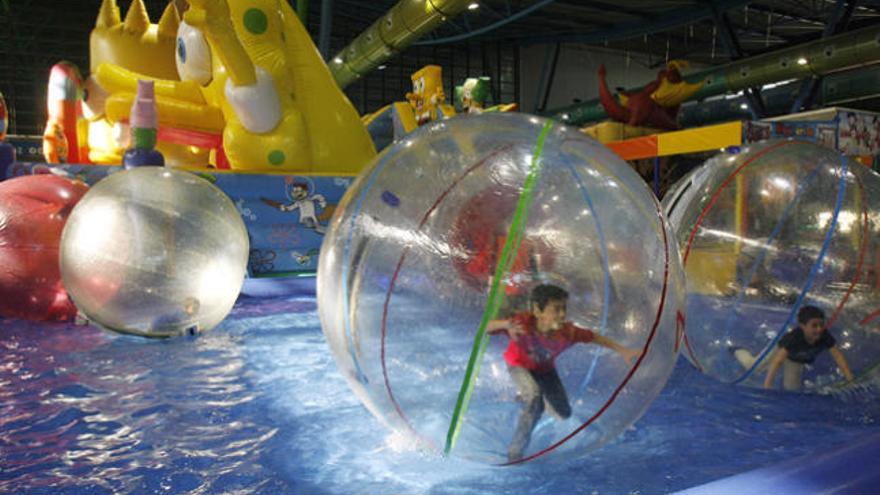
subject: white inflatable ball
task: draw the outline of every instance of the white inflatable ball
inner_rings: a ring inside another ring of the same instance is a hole
[[[190,173],[159,167],[141,167],[112,174],[96,184],[74,208],[62,234],[60,260],[63,282],[75,304],[88,319],[111,331],[153,337],[166,337],[209,330],[222,321],[231,309],[241,289],[246,270],[249,248],[247,231],[235,206],[225,194],[206,180]]]

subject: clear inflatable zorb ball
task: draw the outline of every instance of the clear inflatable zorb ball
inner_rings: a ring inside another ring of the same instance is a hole
[[[224,193],[204,179],[189,173],[161,167],[142,167],[110,175],[93,186],[73,210],[63,231],[61,241],[60,267],[65,286],[77,307],[92,321],[113,331],[150,337],[164,337],[207,331],[222,321],[230,311],[242,287],[249,251],[249,242],[244,224],[234,204]]]
[[[806,142],[790,140],[766,142],[749,146],[737,154],[719,154],[681,180],[664,199],[664,207],[676,231],[688,280],[686,356],[701,371],[727,382],[763,387],[769,365],[778,349],[785,348],[788,356],[771,385],[793,390],[848,386],[829,345],[841,352],[858,383],[868,379],[880,356],[880,279],[878,275],[878,212],[880,208],[880,177],[869,168],[848,159],[836,151]],[[804,306],[816,306],[824,315],[823,324],[832,340],[823,339],[806,350],[798,334],[798,314]]]
[[[404,437],[425,448],[484,463],[519,463],[564,452],[566,460],[606,443],[635,421],[664,386],[677,356],[677,327],[683,306],[684,284],[678,254],[656,200],[640,177],[609,150],[577,131],[540,118],[514,114],[487,114],[433,123],[380,154],[349,190],[337,210],[322,247],[318,278],[318,304],[323,329],[342,373],[372,413]],[[528,299],[538,285],[552,285],[569,293],[563,303],[565,328],[591,329],[601,343],[608,339],[631,351],[631,361],[595,341],[577,344],[562,332],[537,335],[541,323]],[[496,322],[511,319],[531,326],[531,333],[515,336],[522,355],[512,356],[509,324],[499,332]],[[523,371],[526,362],[541,363],[541,369]]]

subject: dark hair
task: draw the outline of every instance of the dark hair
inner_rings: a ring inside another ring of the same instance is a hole
[[[567,301],[569,295],[567,291],[555,285],[547,284],[537,285],[532,291],[530,299],[532,303],[537,305],[539,310],[543,311],[549,301],[554,300]]]
[[[811,320],[816,318],[824,320],[825,316],[824,312],[819,308],[815,306],[811,305],[806,305],[801,307],[798,313],[797,317],[800,324],[806,324]]]

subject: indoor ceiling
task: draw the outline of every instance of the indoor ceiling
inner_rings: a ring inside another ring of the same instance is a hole
[[[623,0],[580,1],[570,0],[483,0],[478,2],[479,7],[448,20],[443,26],[420,41],[419,45],[443,45],[467,42],[505,41],[522,45],[540,43],[582,43],[614,49],[657,55],[661,63],[669,58],[683,58],[699,64],[712,65],[820,38],[826,30],[831,34],[880,22],[880,2],[832,0],[783,0],[761,1],[726,0],[665,0],[661,1]],[[368,2],[337,0],[332,2],[334,15],[342,21],[334,23],[334,37],[351,39],[397,2],[392,0]],[[319,14],[320,2],[311,2],[312,14]],[[730,48],[725,37],[734,41]]]
[[[669,59],[685,59],[697,65],[715,65],[819,38],[823,36],[880,22],[880,2],[841,0],[783,0],[761,1],[728,0],[480,0],[477,8],[448,19],[442,26],[397,57],[398,61],[409,56],[422,63],[431,58],[432,47],[445,50],[483,45],[523,46],[540,43],[580,43],[649,56],[650,65],[659,66]],[[16,120],[26,132],[35,132],[44,122],[45,87],[49,68],[59,60],[68,60],[84,68],[88,68],[88,39],[102,0],[0,0],[0,76],[0,89],[13,103]],[[308,28],[316,41],[319,37],[322,6],[332,6],[330,54],[337,53],[399,0],[278,0],[308,6]],[[153,21],[157,20],[169,0],[144,0]],[[131,0],[117,0],[124,15]],[[181,6],[187,0],[174,0]]]
[[[760,1],[724,0],[480,0],[479,7],[452,18],[418,43],[425,45],[446,45],[467,42],[504,41],[519,44],[577,42],[638,53],[651,53],[667,58],[685,58],[696,63],[712,65],[821,37],[830,22],[835,33],[880,22],[880,2],[835,0],[776,0]],[[53,44],[63,44],[84,50],[101,0],[0,0],[0,22],[11,28],[18,45],[55,51]],[[323,3],[331,5],[333,49],[341,48],[394,5],[398,0],[357,0],[301,1],[289,0],[293,4],[308,4],[309,29],[317,39]],[[152,17],[157,17],[169,0],[144,0]],[[741,55],[734,55],[724,42],[725,30],[732,34]],[[124,13],[130,0],[118,0]]]

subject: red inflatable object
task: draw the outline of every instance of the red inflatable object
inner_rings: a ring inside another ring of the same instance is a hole
[[[608,88],[606,80],[606,69],[603,63],[598,70],[600,102],[608,115],[612,120],[634,126],[643,126],[671,130],[679,129],[676,120],[680,106],[664,107],[655,102],[651,95],[659,89],[664,79],[672,83],[680,83],[682,78],[677,68],[673,67],[661,69],[658,73],[657,78],[638,91],[623,93],[628,99],[627,106],[621,105]]]
[[[467,253],[467,257],[454,259],[453,263],[459,275],[468,287],[480,291],[485,291],[494,273],[507,239],[507,234],[519,196],[519,190],[496,186],[480,192],[465,203],[456,218],[450,237],[450,244],[457,250]],[[545,241],[526,236],[522,241],[509,271],[505,276],[504,285],[507,296],[524,293],[522,289],[530,285],[534,276],[540,271],[550,270],[554,264],[555,258],[552,248]]]
[[[59,247],[62,231],[68,216],[75,205],[89,188],[83,183],[52,175],[34,175],[15,178],[0,182],[0,316],[36,320],[48,320],[65,321],[73,319],[77,310],[68,297],[61,280],[59,265]]]

